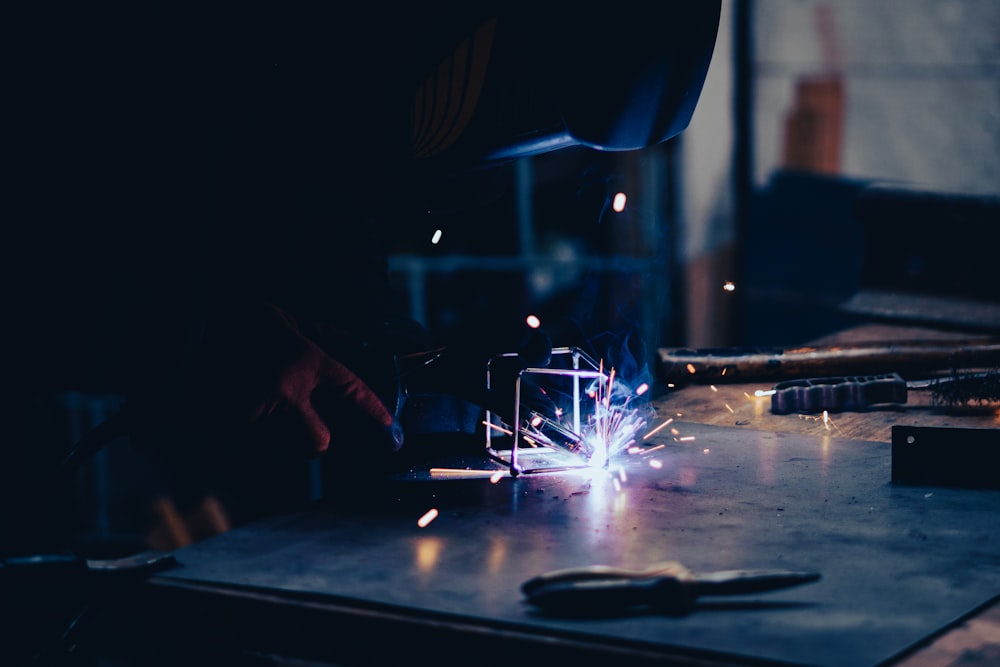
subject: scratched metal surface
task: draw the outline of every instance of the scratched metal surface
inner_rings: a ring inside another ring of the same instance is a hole
[[[456,615],[499,627],[530,627],[655,647],[669,647],[811,665],[874,665],[887,660],[1000,593],[1000,492],[890,485],[889,444],[681,423],[679,430],[694,441],[659,440],[662,449],[624,458],[625,482],[574,473],[545,474],[499,480],[400,481],[375,490],[355,507],[320,506],[307,512],[245,527],[178,551],[180,566],[160,577],[326,594],[340,602],[355,600],[409,610]],[[738,599],[742,606],[708,598],[690,615],[679,617],[648,615],[584,620],[540,617],[524,604],[518,585],[528,577],[553,569],[597,563],[640,568],[661,560],[677,560],[696,570],[773,567],[819,571],[823,578],[815,584]],[[424,529],[417,527],[417,517],[433,506],[441,515]]]

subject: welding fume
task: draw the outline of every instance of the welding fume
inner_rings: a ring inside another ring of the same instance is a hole
[[[488,359],[513,352],[514,370],[547,366],[560,342],[516,312],[446,341],[407,314],[386,276],[387,245],[417,220],[447,206],[476,206],[474,186],[519,159],[574,146],[605,154],[636,150],[664,142],[684,130],[695,109],[718,31],[720,3],[696,1],[655,9],[631,2],[595,16],[573,7],[524,13],[467,7],[343,8],[242,7],[234,11],[137,8],[124,18],[93,8],[69,8],[63,15],[25,16],[14,92],[17,173],[4,280],[10,334],[5,361],[1,557],[70,552],[94,558],[143,546],[99,543],[80,536],[74,508],[81,470],[104,448],[121,437],[152,466],[147,487],[161,487],[183,514],[208,494],[221,500],[233,525],[309,502],[303,462],[321,461],[322,488],[363,492],[367,478],[420,455],[421,433],[482,429],[481,410],[510,411],[510,397],[484,387]],[[67,441],[67,418],[58,400],[68,392],[120,397],[118,405],[80,439]]]

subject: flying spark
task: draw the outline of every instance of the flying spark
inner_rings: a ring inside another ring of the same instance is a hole
[[[432,508],[423,515],[418,519],[417,524],[420,528],[424,528],[437,518],[439,514],[439,510]]]
[[[646,415],[650,411],[645,396],[649,384],[642,383],[639,390],[633,389],[613,367],[605,372],[603,359],[599,365],[595,362],[593,371],[587,371],[590,381],[575,398],[576,406],[571,410],[556,410],[552,413],[541,414],[534,410],[522,419],[518,433],[525,442],[533,441],[542,446],[559,449],[577,455],[591,468],[607,468],[615,456],[628,452],[647,426]]]
[[[655,428],[644,435],[643,438],[644,440],[649,438],[668,425],[674,421],[674,418],[669,418]]]
[[[484,420],[482,424],[487,427],[499,431],[507,436],[513,435],[512,431],[506,429],[499,425],[488,422]]]
[[[441,229],[437,229],[434,233],[431,240],[431,244],[438,244],[442,237],[443,233]]]
[[[614,196],[612,204],[612,208],[615,212],[620,213],[623,211],[626,205],[627,199],[626,195],[622,192],[617,192]]]

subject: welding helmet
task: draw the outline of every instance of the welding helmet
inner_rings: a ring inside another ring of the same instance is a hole
[[[412,118],[413,155],[425,165],[466,168],[491,164],[580,144],[604,152],[642,149],[674,137],[688,125],[704,83],[718,31],[721,3],[717,0],[700,0],[659,6],[640,3],[616,3],[614,9],[584,10],[580,7],[499,13],[482,16],[475,25],[469,24],[464,35],[453,35],[454,47],[431,64],[415,84]]]

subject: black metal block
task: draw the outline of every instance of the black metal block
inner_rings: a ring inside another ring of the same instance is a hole
[[[965,488],[1000,489],[1000,429],[902,426],[898,425],[892,427],[891,476],[893,483]]]

